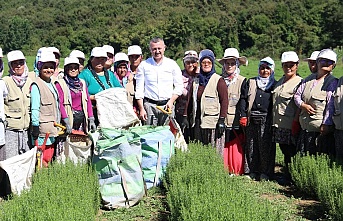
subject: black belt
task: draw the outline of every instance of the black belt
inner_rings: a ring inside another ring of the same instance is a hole
[[[144,101],[147,102],[157,105],[166,105],[169,100],[161,100],[157,101],[146,97],[145,96]]]

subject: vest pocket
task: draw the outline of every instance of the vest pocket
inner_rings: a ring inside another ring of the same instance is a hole
[[[20,110],[16,109],[11,109],[13,110],[9,110],[6,114],[5,112],[6,118],[15,119],[20,119],[22,118],[22,114],[21,114]]]
[[[340,105],[341,104],[340,100],[341,100],[339,95],[335,94],[334,97],[334,115],[339,115],[341,114]]]
[[[319,111],[324,110],[325,106],[326,95],[325,97],[316,95],[313,95],[310,101],[310,103],[315,107],[313,108],[317,111],[315,112]]]
[[[205,116],[214,116],[219,115],[219,105],[218,101],[216,97],[206,96],[205,97],[204,108]]]
[[[279,100],[278,105],[278,112],[280,115],[287,116],[294,116],[295,112],[295,108],[294,105],[296,104],[292,103],[292,101],[293,95],[285,94],[280,94],[280,98],[277,100]]]

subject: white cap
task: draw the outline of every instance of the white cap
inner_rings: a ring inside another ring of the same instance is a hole
[[[108,45],[104,45],[103,48],[106,52],[107,53],[113,54],[114,56],[114,48],[112,46]]]
[[[2,59],[3,56],[3,52],[1,47],[0,49],[0,56]]]
[[[56,59],[55,56],[52,51],[42,51],[41,53],[38,61],[41,62],[45,63],[46,62],[52,62],[56,63]]]
[[[291,51],[286,51],[288,52],[283,52],[281,58],[281,63],[290,62],[299,62],[299,58],[297,54],[295,53],[297,52]]]
[[[78,64],[79,66],[79,61],[77,57],[66,57],[64,60],[64,66],[71,64]]]
[[[107,59],[107,53],[104,49],[103,47],[94,47],[91,52],[91,57],[106,57]]]
[[[9,52],[7,55],[8,62],[10,62],[18,60],[24,60],[26,59],[23,53],[19,50],[16,50]]]
[[[235,48],[227,48],[224,53],[224,54],[223,58],[218,60],[221,64],[224,64],[224,62],[226,59],[235,58],[233,59],[238,59],[239,63],[243,65],[247,65],[248,63],[248,61],[246,57],[244,56],[240,57],[239,54],[238,50]]]
[[[74,50],[70,53],[69,57],[72,57],[81,58],[85,60],[85,55],[82,51],[78,50]]]
[[[128,54],[126,55],[142,55],[142,51],[140,47],[141,46],[135,45],[131,45],[133,46],[129,46],[128,49]]]
[[[261,59],[259,64],[260,66],[262,62],[268,63],[268,65],[274,72],[275,67],[275,63],[273,59],[269,57],[266,57],[262,59],[262,61]]]
[[[59,54],[61,57],[61,54],[58,48],[54,47],[48,47],[48,50],[52,51],[51,52]]]
[[[311,61],[316,61],[317,57],[320,52],[321,51],[316,51],[312,52],[311,56],[309,58],[305,58],[304,61],[313,60]]]
[[[129,62],[129,60],[128,56],[124,53],[122,52],[120,52],[116,54],[114,58],[114,62],[122,61],[126,61]]]
[[[322,49],[318,55],[317,59],[322,58],[330,60],[335,62],[336,64],[337,60],[337,55],[333,50],[329,49],[323,49],[323,51]]]

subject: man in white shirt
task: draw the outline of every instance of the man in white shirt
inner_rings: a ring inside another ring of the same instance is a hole
[[[136,88],[135,97],[137,101],[140,113],[139,114],[140,119],[144,121],[148,125],[154,125],[158,126],[167,124],[168,115],[157,109],[156,106],[161,106],[166,110],[174,110],[174,101],[182,94],[183,86],[182,75],[181,70],[175,61],[164,56],[165,49],[166,47],[162,38],[156,37],[150,41],[150,51],[152,56],[140,64],[136,76]]]

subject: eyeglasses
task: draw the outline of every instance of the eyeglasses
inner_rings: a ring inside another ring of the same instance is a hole
[[[283,67],[288,68],[292,68],[298,63],[290,62],[286,62],[288,63],[283,63]]]
[[[25,63],[25,61],[23,60],[18,60],[11,62],[11,65],[14,66],[18,66],[19,65],[23,66]]]
[[[79,65],[74,64],[70,64],[69,66],[68,64],[68,69],[71,70],[78,70],[79,69]]]
[[[202,60],[201,65],[208,66],[212,66],[212,62],[208,61],[203,61]]]
[[[230,66],[236,66],[236,62],[225,62],[225,65]]]
[[[328,65],[329,66],[334,64],[335,62],[331,60],[325,59],[320,59],[319,62],[321,65]]]

